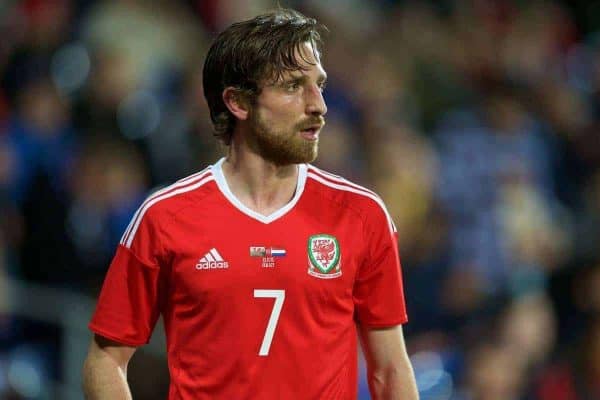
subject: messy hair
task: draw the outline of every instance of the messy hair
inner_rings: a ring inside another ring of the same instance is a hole
[[[307,59],[301,48],[306,41],[312,45],[315,60],[319,59],[322,32],[326,32],[326,27],[294,10],[280,8],[251,19],[234,24],[218,35],[208,52],[203,69],[203,86],[216,136],[226,145],[230,144],[236,120],[223,102],[222,95],[225,88],[234,87],[245,98],[251,102],[260,94],[261,87],[279,80],[285,72],[301,70],[303,62],[310,64],[315,64]]]

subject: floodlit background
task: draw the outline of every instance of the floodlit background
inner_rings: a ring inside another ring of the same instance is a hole
[[[410,322],[404,329],[423,400],[600,399],[600,1],[490,1],[299,0],[280,2],[319,19],[329,27],[323,62],[330,76],[326,97],[329,109],[317,165],[376,190],[384,198],[398,226]],[[91,336],[86,327],[109,262],[132,213],[149,191],[200,169],[219,158],[222,151],[213,139],[201,85],[201,65],[212,36],[231,22],[254,15],[274,5],[271,1],[167,0],[1,0],[0,5],[0,399],[81,399],[80,368]],[[152,344],[135,353],[129,372],[134,399],[165,399],[168,378],[159,324]],[[364,371],[360,383],[361,400],[368,398]]]

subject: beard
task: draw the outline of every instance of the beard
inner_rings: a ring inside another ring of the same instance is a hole
[[[322,117],[315,118],[303,121],[293,126],[290,130],[282,131],[274,131],[262,117],[259,112],[251,112],[249,117],[250,121],[250,132],[248,136],[248,143],[251,149],[267,160],[279,165],[285,165],[303,163],[310,163],[316,159],[318,152],[318,139],[314,141],[305,140],[299,135],[299,131],[312,124],[319,123],[323,123]]]

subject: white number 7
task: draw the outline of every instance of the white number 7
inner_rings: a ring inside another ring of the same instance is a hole
[[[275,300],[274,305],[269,320],[261,346],[259,352],[259,356],[268,356],[270,347],[285,297],[285,290],[266,290],[254,289],[254,298],[274,298]]]

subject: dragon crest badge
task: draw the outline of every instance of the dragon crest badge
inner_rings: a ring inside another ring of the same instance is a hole
[[[326,234],[317,234],[309,237],[308,242],[308,274],[323,279],[327,279],[336,278],[342,275],[341,264],[341,249],[338,241],[334,236]]]

